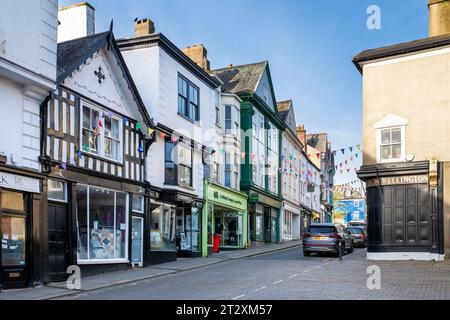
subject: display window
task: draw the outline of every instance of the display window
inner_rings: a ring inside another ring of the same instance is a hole
[[[1,256],[1,267],[18,267],[23,268],[26,264],[26,252],[27,228],[26,197],[24,193],[5,190],[1,190],[0,194],[1,198],[0,218]]]
[[[284,210],[283,223],[283,234],[286,236],[292,236],[292,222],[293,216],[291,212],[285,211]]]
[[[185,251],[200,251],[200,231],[201,227],[200,210],[197,208],[189,208],[177,208],[176,213],[176,230],[177,246],[178,250]]]
[[[152,203],[150,207],[150,247],[151,251],[176,251],[175,217],[175,207],[165,204]]]
[[[77,227],[78,243],[77,247],[78,263],[113,262],[122,262],[128,259],[128,194],[103,188],[83,185],[77,185],[76,189],[77,209]]]
[[[208,244],[212,246],[212,239],[211,235],[220,235],[220,247],[243,247],[244,243],[243,234],[243,214],[234,210],[221,207],[216,205],[209,216],[208,225]]]

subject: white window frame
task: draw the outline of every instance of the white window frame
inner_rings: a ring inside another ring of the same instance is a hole
[[[385,163],[406,162],[406,127],[408,124],[408,120],[393,114],[389,114],[381,120],[375,124],[376,136],[376,155],[377,163]],[[401,155],[400,159],[389,159],[381,160],[381,142],[382,130],[401,129]]]
[[[120,144],[119,149],[119,159],[114,159],[106,156],[104,151],[105,129],[101,128],[99,137],[98,142],[98,153],[93,152],[84,150],[83,139],[83,113],[84,107],[86,107],[96,111],[100,114],[102,111],[104,115],[110,111],[105,110],[95,105],[84,100],[81,100],[80,107],[80,132],[79,143],[82,153],[87,154],[104,159],[108,161],[120,164],[123,164],[123,152],[124,148],[123,127],[123,119],[115,114],[111,117],[119,122],[119,140]],[[103,126],[105,126],[105,115],[102,119],[98,119],[102,121]]]

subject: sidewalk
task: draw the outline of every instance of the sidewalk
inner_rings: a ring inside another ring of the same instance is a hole
[[[261,247],[250,248],[246,250],[226,251],[222,251],[206,258],[178,258],[176,261],[144,268],[137,268],[92,276],[81,279],[81,290],[67,290],[65,282],[59,283],[51,283],[41,287],[2,291],[0,294],[0,300],[44,300],[57,298],[108,287],[160,277],[185,271],[192,270],[212,265],[234,260],[247,258],[300,246],[302,241],[293,241],[291,242],[276,244],[267,244]]]

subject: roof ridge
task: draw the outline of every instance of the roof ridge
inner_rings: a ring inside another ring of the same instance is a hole
[[[57,43],[57,45],[67,44],[68,43],[81,40],[81,39],[85,39],[92,38],[96,36],[100,36],[105,35],[110,33],[110,31],[104,31],[106,32],[102,32],[93,34],[86,36],[81,37],[69,40]]]
[[[236,66],[232,65],[232,66],[211,70],[213,72],[221,71],[225,70],[229,70],[239,68],[261,64],[267,64],[268,62],[268,60],[266,60],[262,61],[253,63],[244,64]]]

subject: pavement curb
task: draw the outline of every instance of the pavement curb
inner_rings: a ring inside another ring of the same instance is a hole
[[[161,278],[162,277],[175,274],[194,270],[199,269],[213,265],[221,264],[226,262],[240,260],[257,256],[265,255],[273,253],[291,249],[302,246],[301,242],[292,245],[281,248],[275,248],[268,251],[253,253],[244,256],[236,257],[220,257],[221,260],[207,263],[191,267],[184,269],[176,270],[172,270],[161,274],[146,276],[130,279],[121,280],[104,285],[100,285],[87,289],[76,290],[64,293],[52,295],[47,296],[34,299],[35,300],[48,300],[67,297],[74,296],[80,294],[97,290],[109,288],[127,284],[139,281]],[[46,285],[46,287],[59,289],[64,290],[69,290],[56,286]]]

